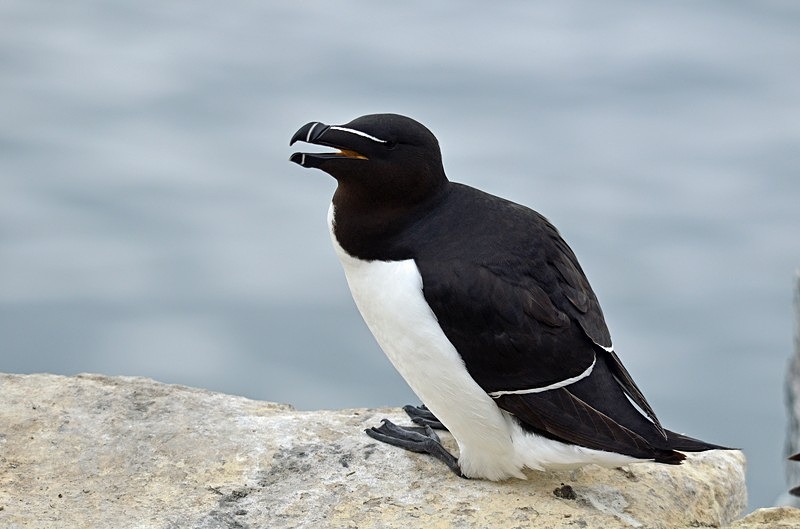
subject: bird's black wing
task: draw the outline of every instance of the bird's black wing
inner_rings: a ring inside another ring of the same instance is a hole
[[[646,413],[664,438],[666,438],[666,433],[661,426],[652,408],[613,349],[611,338],[599,303],[573,252],[553,226],[542,218],[546,235],[550,248],[547,252],[547,263],[557,270],[557,286],[570,304],[564,309],[580,326],[588,338],[605,353],[607,367],[629,398]]]
[[[423,277],[423,292],[445,334],[460,354],[470,375],[495,401],[499,407],[515,415],[523,425],[542,435],[591,448],[628,454],[639,458],[653,458],[666,462],[678,462],[681,458],[668,449],[667,438],[656,424],[637,411],[626,397],[624,387],[615,375],[616,361],[612,354],[593,343],[573,316],[559,309],[545,291],[533,282],[523,285],[510,283],[486,267],[454,262],[449,264],[449,273],[437,275],[419,264]]]
[[[470,374],[487,393],[549,386],[580,375],[595,362],[595,351],[583,332],[566,313],[556,307],[547,292],[535,283],[515,284],[498,276],[490,267],[459,261],[440,263],[430,267],[418,261],[423,280],[423,292],[445,334],[461,355]]]
[[[617,421],[615,403],[620,402],[624,422],[635,414],[637,425],[666,437],[651,408],[613,351],[609,334],[598,302],[574,254],[550,223],[532,210],[489,196],[482,205],[483,226],[464,216],[460,228],[471,232],[472,244],[467,253],[445,240],[438,240],[434,249],[414,256],[423,278],[423,292],[445,334],[460,353],[470,374],[486,392],[496,398],[499,406],[516,415],[523,422],[554,437],[586,446],[588,439],[610,429],[603,437],[618,438],[625,445],[649,442],[643,438],[639,441],[621,440],[625,436],[642,436]],[[588,384],[577,386],[569,381],[585,377],[599,384],[583,397],[569,392]],[[604,410],[596,409],[590,395],[606,395]],[[649,422],[630,405],[625,394],[651,418]],[[439,218],[432,221],[446,224],[453,220]],[[600,370],[609,376],[597,377],[593,370]],[[529,229],[517,230],[521,222]]]

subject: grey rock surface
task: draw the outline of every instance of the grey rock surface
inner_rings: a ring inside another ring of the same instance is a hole
[[[433,459],[377,443],[363,433],[364,428],[378,424],[384,416],[404,425],[408,421],[400,409],[367,409],[301,412],[288,406],[130,377],[27,375],[0,375],[0,527],[229,528],[332,527],[340,528],[441,527],[558,527],[597,528],[637,527],[660,528],[723,526],[737,519],[746,505],[743,455],[736,451],[716,451],[689,456],[683,465],[636,464],[614,470],[591,466],[567,472],[528,472],[528,479],[497,482],[459,479]],[[444,433],[442,438],[454,450],[452,440]]]

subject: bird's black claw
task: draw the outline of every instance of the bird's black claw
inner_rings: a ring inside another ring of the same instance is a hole
[[[440,439],[430,426],[402,427],[396,425],[387,419],[383,419],[380,427],[373,427],[365,430],[368,436],[379,441],[417,453],[426,453],[440,460],[445,464],[459,477],[465,477],[461,471],[457,460],[441,443]]]
[[[429,411],[427,407],[424,404],[420,406],[407,405],[403,407],[403,409],[414,423],[423,426],[428,426],[434,429],[443,430],[447,431],[447,428],[436,418],[434,414]]]

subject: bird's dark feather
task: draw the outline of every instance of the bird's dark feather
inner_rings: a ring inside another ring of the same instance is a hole
[[[601,355],[590,376],[568,386],[539,393],[519,395],[502,395],[495,400],[499,407],[515,415],[523,427],[544,436],[594,449],[622,453],[633,457],[651,459],[667,463],[678,463],[684,457],[672,451],[676,449],[668,437],[628,401],[609,366],[613,362],[608,355]]]

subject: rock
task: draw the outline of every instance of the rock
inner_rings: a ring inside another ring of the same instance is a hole
[[[771,508],[759,509],[744,518],[733,523],[730,527],[733,529],[797,529],[800,525],[800,509],[788,507],[781,507],[779,508]]]
[[[638,464],[613,470],[592,466],[572,471],[528,473],[529,479],[497,483],[458,478],[433,459],[375,442],[362,432],[385,417],[405,425],[408,421],[400,409],[368,409],[302,412],[285,405],[262,402],[138,378],[96,376],[0,375],[0,527],[274,528],[291,527],[383,528],[388,527],[567,527],[584,528],[718,526],[732,522],[746,505],[743,454],[732,450],[690,455],[683,465]],[[452,439],[445,433],[442,439],[452,447]]]

